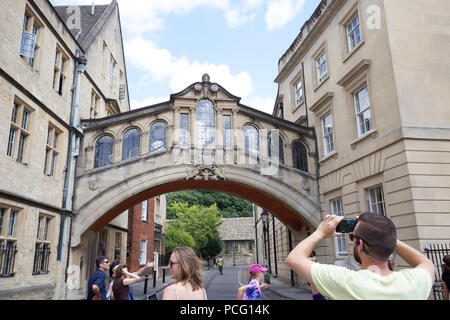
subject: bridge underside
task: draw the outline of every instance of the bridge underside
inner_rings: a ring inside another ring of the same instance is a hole
[[[300,231],[303,224],[309,227],[311,226],[301,218],[297,212],[287,206],[281,201],[266,193],[236,182],[226,180],[222,181],[217,181],[211,180],[207,181],[185,180],[181,180],[164,184],[157,186],[135,195],[129,198],[107,212],[102,216],[91,226],[90,230],[96,232],[114,218],[121,213],[140,202],[158,195],[176,191],[193,189],[202,190],[212,190],[224,192],[236,195],[250,201],[267,210],[273,214],[291,228],[296,231]]]

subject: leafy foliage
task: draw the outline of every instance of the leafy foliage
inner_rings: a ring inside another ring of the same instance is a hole
[[[221,215],[225,218],[244,217],[251,217],[253,213],[252,203],[237,196],[220,192],[208,190],[185,190],[167,194],[166,198],[167,200],[167,219],[175,219],[175,211],[170,207],[173,202],[177,202],[188,203],[190,207],[194,205],[208,207],[216,203]]]
[[[172,202],[168,208],[168,209],[174,213],[175,220],[169,221],[168,226],[172,230],[178,232],[182,231],[189,234],[194,241],[194,245],[190,245],[197,253],[206,254],[215,253],[214,255],[218,255],[223,247],[223,242],[221,242],[218,230],[221,223],[221,216],[216,204],[207,207],[195,205],[189,206],[189,203]],[[171,252],[175,247],[166,246],[167,252]],[[172,242],[172,239],[169,239],[171,235],[168,232],[166,236],[168,242]],[[214,251],[218,249],[220,249],[217,253]],[[176,235],[173,239],[178,239]],[[174,243],[178,241],[173,241]]]
[[[177,225],[169,224],[166,231],[166,248],[167,252],[171,252],[177,247],[184,246],[188,246],[192,248],[196,247],[195,246],[195,242],[193,238],[189,233],[182,229],[178,226]]]

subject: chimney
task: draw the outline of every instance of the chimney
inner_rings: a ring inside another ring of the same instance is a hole
[[[93,1],[91,11],[91,15],[94,15],[95,11],[95,5]]]

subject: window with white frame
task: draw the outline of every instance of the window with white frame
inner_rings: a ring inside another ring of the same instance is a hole
[[[33,275],[40,274],[44,274],[48,273],[49,266],[50,246],[51,243],[49,234],[51,221],[52,218],[46,215],[40,214],[38,218],[37,231],[37,235],[36,239],[34,260],[33,267]]]
[[[27,146],[26,142],[30,135],[29,128],[29,122],[30,118],[31,110],[23,104],[17,101],[14,101],[13,106],[11,119],[11,123],[8,141],[7,146],[7,156],[14,159],[18,162],[24,163],[25,150]]]
[[[373,129],[371,112],[370,108],[370,104],[367,84],[355,93],[354,92],[354,97],[356,117],[357,124],[358,128],[358,132],[359,136],[361,136]]]
[[[338,257],[343,256],[347,256],[348,255],[347,244],[345,236],[345,234],[343,234],[339,236],[334,238],[335,244],[336,256]],[[331,201],[331,209],[332,215],[340,216],[344,216],[343,210],[342,199],[343,198],[338,198]]]
[[[361,41],[360,22],[358,14],[356,14],[346,26],[347,39],[349,52],[351,52]]]
[[[197,142],[199,146],[210,146],[214,145],[215,139],[215,111],[213,102],[208,99],[203,99],[198,102],[197,109]]]
[[[180,142],[181,146],[185,147],[189,145],[189,139],[190,135],[189,130],[189,114],[185,113],[181,113],[180,116]]]
[[[57,158],[59,154],[58,147],[59,138],[61,131],[57,130],[53,125],[49,124],[48,128],[46,148],[45,154],[44,167],[44,174],[51,176],[55,175],[56,164]]]
[[[35,62],[39,48],[39,43],[40,25],[35,17],[27,7],[24,17],[21,45],[20,48],[20,55],[31,68],[35,67]]]
[[[56,49],[55,60],[54,70],[53,77],[53,89],[57,91],[59,93],[58,94],[62,95],[64,86],[64,82],[66,78],[66,76],[65,72],[67,68],[66,67],[68,60],[67,56],[62,52],[62,50],[57,47]]]
[[[15,237],[16,226],[17,220],[17,210],[10,208],[2,207],[0,210],[0,277],[10,277],[14,276],[14,267],[15,257],[17,250],[17,240]]]
[[[143,221],[147,221],[148,219],[148,200],[146,200],[142,202],[142,215],[141,220]]]
[[[369,210],[374,213],[380,215],[386,216],[385,202],[384,199],[383,189],[381,185],[368,189],[369,206]]]
[[[154,216],[156,217],[160,217],[160,210],[161,200],[161,196],[156,196],[154,199]]]
[[[147,260],[147,250],[148,240],[142,240],[141,238],[140,243],[140,259],[139,261],[140,265],[145,265]]]
[[[224,148],[231,148],[231,143],[232,145],[231,138],[231,115],[223,115],[223,140]]]
[[[112,87],[114,82],[115,73],[115,69],[117,64],[113,56],[111,54],[110,61],[110,66],[109,79],[109,83],[110,87]]]
[[[97,118],[99,111],[99,104],[100,98],[98,94],[92,89],[91,96],[91,101],[90,114],[90,118],[93,119]]]
[[[323,51],[316,60],[317,79],[318,83],[320,83],[326,78],[328,74],[327,63],[326,55],[326,51]]]
[[[333,129],[333,125],[332,114],[330,113],[322,119],[323,137],[324,152],[326,156],[334,151],[335,151],[334,144]]]
[[[298,106],[302,103],[303,99],[303,87],[302,80],[298,80],[294,85],[295,104],[297,106]]]

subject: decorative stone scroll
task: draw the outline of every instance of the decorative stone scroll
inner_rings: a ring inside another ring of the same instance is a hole
[[[189,169],[188,174],[186,180],[227,180],[223,172],[223,169],[215,165],[210,166],[196,165]]]

